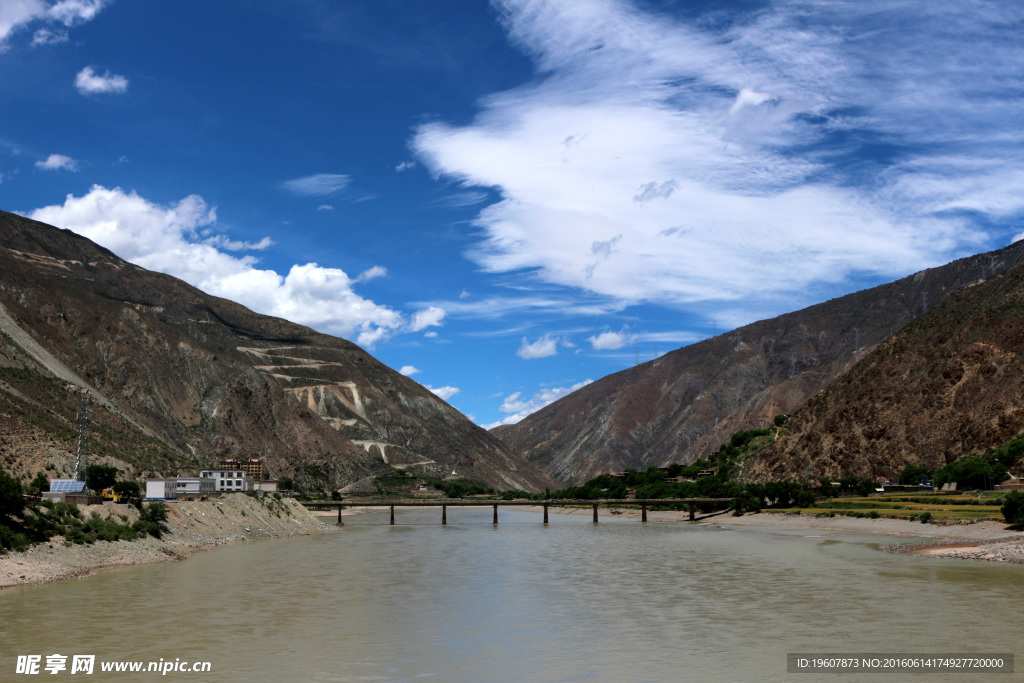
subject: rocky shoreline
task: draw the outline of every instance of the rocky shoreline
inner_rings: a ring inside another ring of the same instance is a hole
[[[313,534],[333,529],[334,525],[323,522],[293,500],[268,497],[259,499],[239,494],[230,494],[215,501],[169,501],[168,531],[161,540],[151,537],[135,541],[97,542],[90,545],[65,545],[63,537],[56,537],[47,543],[36,545],[27,551],[0,556],[0,589],[13,586],[38,584],[86,576],[108,568],[172,561],[183,559],[195,553],[228,543]],[[139,516],[134,507],[107,503],[101,506],[85,506],[82,515],[86,517],[94,513],[133,522]]]

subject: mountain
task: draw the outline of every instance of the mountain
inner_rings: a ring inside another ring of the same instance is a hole
[[[264,458],[272,475],[331,489],[369,476],[391,473],[390,465],[442,477],[452,473],[502,489],[539,490],[554,482],[537,468],[418,383],[386,367],[356,345],[277,318],[257,314],[236,303],[208,295],[175,278],[136,267],[79,235],[0,211],[0,454],[5,468],[31,475],[49,465],[50,471],[68,473],[73,467],[79,390],[87,387],[94,395],[94,420],[90,430],[90,451],[138,476],[196,469],[230,456]]]
[[[961,287],[991,276],[1024,257],[1024,244],[1018,243],[1001,250],[962,259],[887,284],[838,298],[798,311],[738,328],[604,378],[570,394],[513,425],[497,427],[491,432],[563,483],[575,485],[601,473],[675,462],[688,463],[717,450],[736,431],[767,426],[777,414],[789,414],[846,372],[893,333]]]
[[[878,478],[896,476],[907,464],[936,469],[972,451],[981,453],[1014,438],[1024,427],[1024,265],[1020,262],[983,282],[962,288],[896,334],[791,417],[785,434],[745,476],[811,478],[849,476]]]

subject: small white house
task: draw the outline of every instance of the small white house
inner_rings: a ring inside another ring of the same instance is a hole
[[[178,497],[193,495],[207,495],[215,492],[216,488],[216,483],[212,478],[206,477],[178,477],[176,480],[176,493]]]
[[[278,480],[263,480],[258,483],[258,489],[268,493],[278,491]]]
[[[213,480],[216,492],[231,492],[254,491],[254,483],[251,476],[241,469],[205,469],[200,471],[200,478],[209,478]]]
[[[177,493],[177,480],[174,478],[167,478],[163,479],[146,479],[146,500],[175,500]]]

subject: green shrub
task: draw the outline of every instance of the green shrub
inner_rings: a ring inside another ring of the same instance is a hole
[[[1018,491],[1012,491],[1005,496],[1001,510],[1006,522],[1015,526],[1024,526],[1024,492]]]
[[[16,532],[3,526],[0,526],[0,554],[6,551],[14,551],[19,552],[27,550],[30,545],[30,540],[25,534]]]
[[[932,518],[932,513],[927,511],[920,515],[920,522],[923,524],[929,523]]]

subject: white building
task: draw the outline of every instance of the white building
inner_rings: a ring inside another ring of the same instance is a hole
[[[253,491],[254,487],[253,479],[243,469],[205,469],[200,471],[200,478],[211,478],[214,482],[215,490],[219,492],[230,492]]]
[[[146,479],[146,500],[175,500],[177,491],[177,480],[174,478],[167,478],[163,479]]]
[[[176,493],[178,497],[189,495],[206,495],[216,492],[216,483],[214,479],[207,477],[178,477],[176,480]]]

